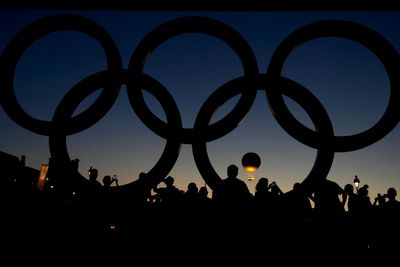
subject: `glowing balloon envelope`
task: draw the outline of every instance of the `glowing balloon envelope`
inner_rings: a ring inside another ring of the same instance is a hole
[[[247,152],[242,158],[242,164],[246,171],[251,172],[252,172],[256,171],[259,167],[261,163],[261,160],[257,153],[251,152]]]

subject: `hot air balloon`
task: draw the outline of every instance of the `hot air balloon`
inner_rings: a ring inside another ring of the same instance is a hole
[[[261,160],[257,153],[251,152],[249,152],[242,156],[242,165],[247,172],[249,173],[247,179],[247,180],[251,181],[255,179],[254,175],[251,174],[251,173],[256,171],[259,167],[261,163]]]
[[[253,172],[257,170],[259,167],[261,163],[261,160],[257,153],[251,152],[247,152],[242,158],[242,164],[245,169],[249,172]]]

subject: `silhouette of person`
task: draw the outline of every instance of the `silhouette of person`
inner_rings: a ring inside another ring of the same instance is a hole
[[[283,233],[279,233],[279,239],[275,240],[280,246],[273,246],[281,249],[275,255],[285,255],[280,251],[289,250],[292,256],[297,256],[296,259],[300,260],[304,258],[304,255],[309,253],[305,250],[309,249],[313,241],[313,237],[310,230],[312,226],[312,207],[309,193],[306,189],[304,185],[299,182],[295,182],[290,190],[282,195],[282,210],[280,214],[282,219],[279,222],[278,229],[284,229]],[[281,241],[282,238],[287,241]]]
[[[303,187],[301,183],[297,182],[293,184],[292,190],[291,190],[284,194],[285,219],[289,219],[294,222],[303,224],[308,223],[311,219],[312,211],[312,207],[310,199],[308,194]]]
[[[244,230],[243,225],[250,219],[253,196],[250,192],[245,182],[237,178],[238,172],[238,167],[232,164],[227,167],[227,178],[223,179],[213,188],[212,199],[215,205],[215,214],[214,218],[223,226],[213,230],[212,235],[219,237],[213,239],[212,250],[220,254],[212,256],[216,259],[215,265],[221,264],[228,265],[235,263],[242,262],[244,259],[244,255],[239,248],[240,244],[249,243],[251,242],[247,231]],[[227,250],[222,251],[217,248],[224,246]]]
[[[180,191],[174,184],[175,180],[172,176],[169,176],[164,179],[163,178],[163,183],[167,186],[165,187],[156,188],[152,189],[156,192],[156,201],[160,203],[162,206],[167,207],[176,207],[181,196],[181,192]]]
[[[368,188],[368,185],[364,185],[364,186],[360,188],[358,194],[356,198],[355,197],[356,201],[357,202],[353,203],[352,212],[354,219],[359,220],[361,220],[357,223],[360,223],[365,220],[369,219],[370,216],[372,211],[372,204],[370,200]]]
[[[330,223],[336,223],[342,220],[344,216],[344,209],[343,204],[340,198],[344,193],[344,191],[336,182],[326,179],[325,179],[319,183],[314,194],[314,201],[315,205],[314,210],[314,214],[318,217],[315,219],[319,219],[326,220]]]
[[[199,190],[196,184],[197,183],[191,182],[188,185],[187,189],[183,194],[183,201],[186,203],[184,203],[189,209],[192,208],[196,208],[197,204],[198,204],[199,194]]]
[[[358,227],[358,226],[355,221],[356,221],[355,218],[354,213],[356,213],[358,200],[359,196],[354,192],[354,188],[352,184],[345,184],[344,189],[342,197],[342,204],[344,208],[345,212],[344,223],[346,224],[344,230],[344,235],[347,236],[351,236],[351,232],[353,231],[354,227]],[[350,250],[349,248],[358,246],[359,245],[355,243],[358,241],[353,238],[349,238],[342,246],[344,250]]]
[[[315,252],[320,254],[322,258],[325,257],[334,257],[335,254],[343,252],[343,232],[348,228],[345,227],[345,212],[342,200],[343,189],[335,182],[327,179],[322,179],[316,186],[314,193],[314,206],[312,218],[313,222],[313,240]]]
[[[346,184],[344,187],[343,195],[342,199],[342,203],[344,207],[347,212],[346,212],[349,216],[353,216],[351,215],[354,209],[354,203],[356,200],[357,196],[354,192],[354,188],[352,184]]]
[[[202,186],[199,188],[198,199],[198,205],[199,221],[204,222],[201,224],[208,224],[209,222],[209,218],[212,214],[214,206],[213,201],[208,195],[209,192],[206,186]]]
[[[157,232],[157,240],[158,244],[162,249],[158,252],[164,260],[168,261],[174,253],[172,250],[171,242],[179,239],[181,243],[184,236],[181,235],[185,232],[185,228],[190,224],[183,224],[183,228],[179,219],[184,219],[181,213],[182,195],[181,191],[174,185],[175,179],[171,175],[162,180],[166,187],[152,188],[156,194],[155,199],[155,207],[157,210],[156,220],[163,221],[163,231]]]
[[[276,242],[278,234],[271,231],[265,229],[277,229],[277,226],[279,226],[279,219],[278,210],[280,207],[278,203],[279,200],[275,194],[271,192],[271,184],[274,185],[272,182],[270,185],[268,178],[264,177],[260,177],[258,181],[255,186],[255,190],[253,200],[253,204],[254,228],[259,229],[256,234],[255,238],[260,241],[253,241],[256,242],[262,242],[263,246],[258,246],[253,250],[255,251],[253,260],[260,261],[264,260],[263,257],[264,255],[262,251],[266,250],[270,251],[276,246]],[[266,242],[264,241],[269,240]]]
[[[208,216],[211,211],[212,207],[212,200],[209,196],[208,198],[208,190],[206,186],[203,186],[199,188],[198,196],[200,213],[201,212],[203,213]]]
[[[255,208],[260,210],[264,209],[268,209],[268,207],[271,203],[271,192],[269,191],[270,187],[269,186],[269,182],[268,178],[264,177],[261,177],[258,181],[255,187],[254,200]]]
[[[140,172],[138,178],[138,180],[134,182],[135,184],[135,199],[136,203],[142,205],[140,206],[144,206],[151,198],[151,188],[146,184],[146,180],[148,176],[147,173],[143,172]]]
[[[81,200],[83,205],[87,205],[91,206],[91,210],[95,211],[96,209],[92,207],[98,207],[98,200],[101,196],[100,197],[99,193],[103,186],[102,185],[98,180],[98,170],[90,166],[90,169],[88,170],[89,182],[89,186],[85,187],[85,191],[81,196],[80,200]],[[88,208],[83,209],[86,210],[90,208]]]
[[[205,186],[201,186],[199,189],[199,198],[202,199],[206,199],[205,201],[209,202],[207,201],[211,200],[208,196],[208,192],[209,194],[207,187]]]
[[[111,187],[112,183],[114,183],[115,182],[118,187],[118,180],[115,178],[113,178],[109,175],[105,175],[102,180],[104,188],[108,189],[109,188]]]
[[[387,189],[387,191],[386,196],[388,200],[386,201],[384,205],[386,209],[388,209],[391,211],[398,213],[400,208],[400,202],[396,199],[397,195],[397,191],[395,188],[391,187]]]
[[[253,197],[248,188],[245,182],[237,178],[238,172],[238,167],[232,164],[227,167],[227,178],[223,179],[215,188],[213,191],[212,198],[215,203],[217,208],[229,212],[241,213],[249,209],[252,202]]]
[[[117,193],[111,190],[111,186],[114,181],[114,179],[109,175],[105,175],[102,180],[103,184],[103,188],[100,202],[102,206],[102,213],[106,214],[108,212],[109,214],[111,210],[115,210],[115,207],[117,207],[118,200],[116,199]]]
[[[380,262],[389,263],[393,262],[398,259],[398,253],[400,246],[396,240],[400,240],[400,202],[396,199],[397,193],[396,189],[394,187],[390,187],[384,196],[387,200],[381,203],[375,211],[374,216],[374,228],[375,230],[373,244],[373,251],[376,255],[375,254],[376,259]]]
[[[371,238],[369,233],[372,225],[371,224],[373,207],[369,196],[368,185],[364,185],[363,187],[359,188],[357,195],[354,195],[354,200],[352,204],[351,211],[350,223],[348,225],[349,228],[348,231],[352,231],[356,226],[361,234],[354,240],[350,243],[352,252],[365,253],[367,252],[368,246]]]
[[[382,214],[384,221],[386,221],[387,226],[392,227],[399,227],[395,225],[398,225],[400,222],[400,201],[396,200],[397,194],[397,190],[393,187],[391,187],[387,189],[387,191],[386,195],[387,201],[383,204],[382,209],[383,213]],[[399,232],[398,230],[395,232]]]
[[[94,168],[93,169],[91,165],[90,168],[88,172],[89,177],[89,181],[92,182],[90,183],[96,186],[102,186],[102,184],[97,180],[98,178],[98,170]]]
[[[254,199],[255,216],[259,219],[264,222],[268,218],[269,222],[277,220],[279,205],[279,196],[275,193],[279,191],[272,192],[272,187],[276,184],[274,183],[269,184],[269,180],[265,177],[261,177],[258,181],[255,187],[255,191],[253,199]]]

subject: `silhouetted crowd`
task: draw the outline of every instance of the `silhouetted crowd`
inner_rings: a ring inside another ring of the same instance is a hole
[[[118,191],[118,181],[108,176],[103,177],[103,184],[98,181],[97,170],[92,169],[88,182],[93,184],[90,190],[73,192],[68,198],[62,197],[50,188],[38,191],[33,185],[17,179],[2,188],[2,241],[5,245],[4,254],[16,267],[18,262],[66,264],[92,263],[97,264],[114,264],[111,266],[217,266],[240,265],[249,266],[302,265],[329,266],[334,264],[367,266],[397,261],[400,245],[400,202],[396,200],[397,190],[392,187],[371,201],[367,185],[355,189],[351,183],[342,188],[332,180],[322,179],[311,191],[300,183],[295,183],[291,191],[283,192],[275,182],[270,183],[266,177],[259,178],[253,195],[245,183],[237,177],[238,169],[234,164],[227,167],[227,177],[211,190],[206,185],[199,188],[195,182],[189,183],[186,190],[177,189],[173,177],[168,175],[158,187],[149,188],[140,183],[146,179],[146,174],[141,172],[134,191]]]

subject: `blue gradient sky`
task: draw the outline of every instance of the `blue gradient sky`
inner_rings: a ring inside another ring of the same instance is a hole
[[[26,25],[46,15],[62,13],[75,13],[93,19],[107,30],[119,48],[125,67],[140,40],[154,28],[171,19],[191,15],[201,15],[218,19],[235,28],[249,43],[256,55],[260,71],[265,72],[273,51],[285,37],[300,26],[323,19],[342,19],[358,22],[378,32],[400,50],[400,12],[296,12],[178,12],[166,11],[158,12],[110,11],[94,12],[22,10],[0,10],[0,52],[13,36]],[[388,78],[382,64],[369,50],[354,42],[338,38],[325,38],[309,42],[299,47],[289,56],[283,71],[284,75],[304,85],[322,102],[331,117],[336,135],[351,135],[367,129],[377,122],[385,110],[389,97]],[[106,69],[106,60],[99,44],[89,37],[77,32],[59,32],[50,34],[36,42],[27,51],[18,65],[15,77],[16,94],[22,106],[31,116],[45,120],[50,120],[57,105],[68,90],[79,81],[91,74]],[[152,55],[145,66],[144,71],[160,81],[172,94],[180,110],[184,127],[192,127],[198,111],[202,104],[215,89],[230,80],[243,74],[239,59],[223,42],[212,37],[200,34],[186,34],[169,40],[158,48]],[[107,115],[94,126],[67,138],[70,157],[80,159],[80,171],[84,176],[91,165],[99,170],[99,177],[116,174],[123,185],[136,179],[139,172],[150,170],[157,161],[164,148],[165,140],[152,132],[137,118],[129,104],[124,86],[117,101]],[[251,110],[238,128],[225,136],[207,144],[210,160],[220,177],[226,177],[226,167],[233,163],[241,167],[241,158],[246,152],[253,151],[261,156],[261,166],[254,174],[258,178],[263,176],[277,182],[284,192],[289,190],[294,182],[301,182],[312,168],[317,151],[292,139],[276,122],[270,110],[264,92],[259,92]],[[371,146],[354,152],[336,153],[328,178],[342,186],[353,181],[354,175],[358,175],[362,184],[369,184],[371,199],[391,186],[400,191],[399,160],[400,131],[398,126],[384,138]],[[27,165],[39,169],[42,162],[47,162],[50,156],[47,137],[29,132],[14,123],[2,109],[0,115],[0,150],[17,156],[26,155]],[[174,177],[178,187],[185,190],[189,182],[194,181],[200,186],[204,184],[194,162],[190,145],[182,145],[180,156],[170,174]],[[288,98],[287,103],[298,119],[311,127],[310,121],[302,110]],[[147,103],[160,118],[165,118],[160,106],[153,97],[145,94]],[[214,117],[213,122],[223,117],[237,101],[237,97],[229,101]],[[94,100],[95,94],[82,103],[80,111]],[[248,173],[240,167],[239,177],[245,179]],[[256,180],[246,183],[253,192]]]

